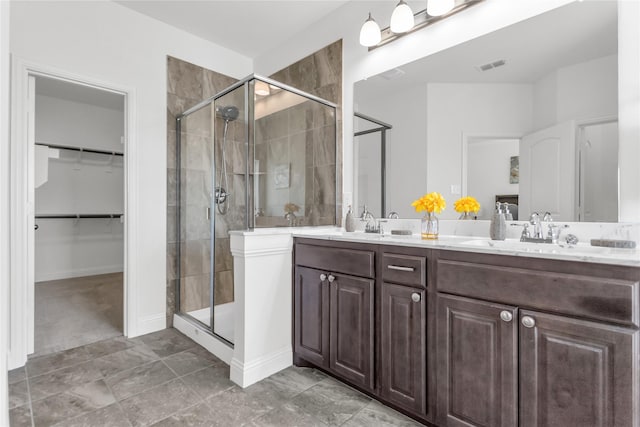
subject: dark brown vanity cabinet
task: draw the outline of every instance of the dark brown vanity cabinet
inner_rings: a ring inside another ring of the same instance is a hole
[[[437,339],[438,357],[437,368],[438,376],[437,419],[438,425],[456,427],[461,426],[504,427],[517,425],[518,364],[517,360],[518,342],[517,338],[518,324],[518,310],[514,307],[454,296],[439,294],[437,298]]]
[[[639,405],[634,399],[638,390],[638,361],[631,358],[638,339],[636,330],[565,317],[523,310],[520,315],[520,427],[545,426],[638,426],[639,419],[633,419],[633,407]]]
[[[294,287],[294,351],[298,357],[333,372],[337,375],[365,389],[374,390],[374,279],[341,273],[340,270],[373,276],[373,252],[306,245],[297,245]],[[364,262],[362,264],[351,264],[348,260]],[[330,255],[332,251],[336,252],[335,259]],[[304,264],[311,265],[316,268],[305,267]]]
[[[427,302],[426,279],[426,256],[382,252],[381,271],[380,275],[382,279],[380,295],[380,358],[379,362],[380,396],[387,401],[423,417],[427,416]]]
[[[633,399],[639,392],[638,327],[638,269],[570,262],[561,263],[550,260],[521,260],[511,257],[448,252],[437,260],[437,290],[459,295],[437,294],[437,338],[438,368],[437,424],[443,426],[637,426],[640,421],[637,417],[638,402]]]
[[[519,427],[562,426],[636,427],[640,425],[640,341],[640,268],[602,264],[444,250],[296,239],[294,299],[294,357],[318,366],[417,419],[441,427]]]

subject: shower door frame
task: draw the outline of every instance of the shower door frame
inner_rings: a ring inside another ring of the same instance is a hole
[[[245,179],[245,228],[252,232],[255,228],[255,221],[253,205],[253,199],[250,192],[251,186],[250,176],[252,168],[251,155],[252,151],[251,140],[255,145],[255,136],[250,133],[250,125],[254,120],[255,106],[249,96],[256,81],[260,81],[287,91],[329,107],[333,109],[334,113],[335,142],[336,148],[336,173],[335,216],[334,223],[337,224],[340,215],[339,208],[339,195],[337,187],[338,179],[338,146],[337,105],[329,101],[269,78],[255,74],[251,74],[210,97],[193,106],[176,117],[176,200],[178,209],[176,209],[176,274],[175,297],[175,313],[232,348],[235,344],[215,333],[214,311],[215,307],[215,202],[214,198],[216,170],[215,163],[215,123],[212,127],[212,143],[214,144],[211,164],[212,192],[209,205],[210,217],[210,280],[209,284],[210,326],[181,310],[180,289],[182,284],[181,269],[181,216],[181,128],[182,119],[210,105],[215,110],[215,102],[222,97],[244,86],[244,118],[245,136],[244,140],[246,160]]]

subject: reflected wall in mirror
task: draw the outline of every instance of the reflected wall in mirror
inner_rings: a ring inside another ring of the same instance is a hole
[[[374,117],[393,126],[387,135],[386,164],[386,211],[397,211],[401,217],[418,218],[410,203],[427,192],[438,191],[446,198],[449,207],[439,216],[444,219],[458,218],[452,202],[465,195],[477,197],[482,205],[478,218],[489,219],[497,196],[518,195],[519,219],[527,219],[532,211],[551,212],[556,221],[618,221],[618,144],[617,127],[618,103],[617,2],[575,2],[381,74],[355,84],[354,111]],[[359,211],[376,196],[360,190],[372,186],[361,181],[371,175],[362,171],[360,156],[370,154],[361,142],[356,142],[354,209]],[[519,183],[510,183],[511,166],[510,157],[519,156]]]

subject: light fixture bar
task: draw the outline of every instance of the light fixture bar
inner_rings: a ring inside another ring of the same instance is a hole
[[[441,16],[431,16],[427,14],[426,9],[418,12],[414,15],[415,25],[410,31],[403,33],[393,33],[389,27],[385,28],[381,31],[381,40],[373,46],[369,46],[368,49],[370,51],[385,45],[399,38],[412,33],[427,26],[460,12],[471,6],[475,5],[484,1],[485,0],[463,0],[463,2],[455,6],[452,10]]]

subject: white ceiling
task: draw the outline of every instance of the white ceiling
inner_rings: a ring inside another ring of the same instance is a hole
[[[350,0],[236,0],[200,0],[196,1],[186,0],[114,0],[119,4],[237,52],[251,58],[256,58],[277,46],[344,4]]]
[[[426,82],[453,83],[534,83],[558,68],[617,53],[617,2],[601,1],[587,1],[572,3],[430,56],[399,67],[403,73],[391,81],[377,75],[356,84],[356,97],[371,96],[378,97],[399,89]],[[476,70],[477,66],[502,59],[506,60],[505,66],[481,73]]]
[[[99,107],[112,109],[120,111],[124,111],[124,95],[105,90],[57,79],[37,76],[36,81],[35,90],[37,95],[47,96],[60,99],[97,106]]]

